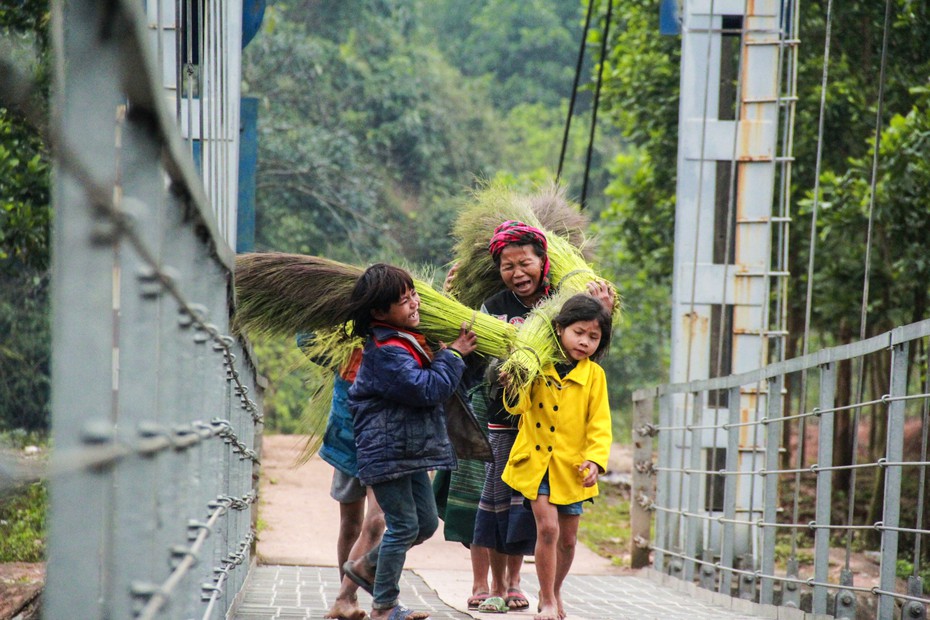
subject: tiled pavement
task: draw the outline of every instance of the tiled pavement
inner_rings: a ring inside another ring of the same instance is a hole
[[[258,566],[253,569],[250,575],[245,594],[233,620],[265,620],[275,618],[323,618],[338,593],[339,579],[337,568],[331,567],[280,566]],[[411,570],[405,570],[400,585],[402,602],[418,611],[430,611],[432,619],[468,619],[473,617],[445,605],[434,590]],[[359,604],[364,609],[370,609],[371,596],[359,589]]]
[[[569,620],[646,620],[651,619],[724,620],[759,617],[782,618],[770,608],[767,613],[758,614],[759,606],[754,610],[737,610],[723,606],[708,593],[688,589],[662,586],[656,580],[643,576],[569,575],[563,588],[563,596]],[[323,618],[338,591],[338,572],[332,567],[286,566],[257,566],[252,570],[244,593],[233,620],[265,620],[275,618]],[[433,620],[481,618],[493,618],[498,615],[467,613],[455,609],[441,600],[437,590],[442,591],[442,583],[428,584],[419,574],[405,569],[401,586],[401,600],[412,609],[429,611]],[[523,582],[528,593],[537,591],[537,583],[532,571],[527,571]],[[360,605],[365,609],[370,608],[371,597],[360,591]],[[515,616],[528,620],[532,618],[531,612],[510,612]],[[431,578],[436,581],[436,573],[431,573]]]

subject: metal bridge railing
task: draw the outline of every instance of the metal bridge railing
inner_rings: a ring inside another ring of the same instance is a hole
[[[921,542],[930,531],[925,523],[929,394],[927,361],[929,320],[905,326],[863,341],[824,350],[738,375],[664,386],[635,393],[633,506],[634,558],[643,564],[647,547],[652,549],[654,569],[725,595],[769,605],[844,618],[925,618],[930,598],[923,593]],[[854,364],[873,369],[871,385],[857,401],[848,381]],[[838,425],[852,426],[852,459],[834,461],[834,454],[849,446],[834,439]],[[885,433],[884,450],[870,456],[862,439],[870,433]],[[762,393],[755,410],[740,404],[740,392]],[[714,407],[722,391],[728,391],[727,407]],[[649,514],[654,515],[655,534],[648,542]],[[652,441],[657,441],[657,462],[652,462]],[[842,375],[843,389],[838,391],[838,375]],[[871,482],[871,491],[863,491],[863,483]]]
[[[49,471],[48,562],[42,613],[48,618],[224,618],[245,580],[253,552],[261,421],[260,387],[247,342],[231,335],[233,254],[218,231],[204,191],[157,80],[140,3],[134,0],[110,2],[72,1],[52,5],[56,68],[51,138],[55,154],[52,321],[53,328],[52,455]]]

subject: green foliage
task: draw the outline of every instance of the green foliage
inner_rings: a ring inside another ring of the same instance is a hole
[[[656,0],[636,0],[617,4],[618,24],[602,95],[605,115],[637,149],[616,159],[613,181],[606,191],[613,201],[600,220],[604,264],[624,295],[626,324],[619,339],[633,346],[619,356],[631,366],[644,369],[646,377],[659,370],[664,344],[643,352],[637,343],[656,343],[648,332],[653,326],[660,341],[668,331],[667,297],[671,279],[677,140],[680,38],[656,35]],[[882,36],[884,3],[855,2],[834,3],[822,166],[822,197],[816,265],[814,326],[828,342],[841,324],[856,325],[862,288],[849,283],[862,282],[868,194]],[[894,0],[884,101],[887,118],[880,160],[873,262],[870,333],[926,316],[926,199],[930,186],[926,171],[925,125],[926,105],[919,90],[930,73],[930,9],[926,3]],[[826,1],[808,3],[802,7],[792,192],[801,197],[813,187],[823,64]],[[791,234],[794,248],[789,269],[800,276],[789,281],[793,317],[804,311],[811,197],[809,196],[796,207]]]
[[[259,337],[253,339],[253,344],[259,363],[259,372],[269,380],[269,388],[265,391],[263,399],[265,418],[265,427],[267,431],[289,434],[294,433],[303,433],[307,431],[303,414],[307,407],[310,395],[315,392],[324,380],[331,381],[331,377],[324,378],[318,377],[311,371],[311,366],[297,347],[296,340],[274,337]]]
[[[839,283],[862,282],[864,277],[866,242],[870,203],[874,203],[874,214],[870,281],[872,290],[869,307],[871,334],[925,318],[930,299],[927,283],[930,272],[925,246],[930,227],[926,197],[930,188],[930,99],[925,89],[921,97],[906,115],[895,114],[882,132],[874,199],[871,188],[874,146],[861,157],[850,159],[842,176],[827,170],[821,178],[822,199],[818,228],[818,250],[832,258],[817,271],[815,284],[818,288],[818,316],[820,323],[836,325],[843,321],[851,325],[859,324],[859,304],[862,288],[845,286]]]
[[[858,331],[864,269],[868,201],[880,68],[885,3],[852,2],[834,6],[829,73],[824,124],[825,147],[822,152],[821,191],[814,273],[813,328],[834,335],[840,329]],[[892,140],[890,145],[883,144],[879,160],[880,184],[876,196],[876,235],[873,240],[872,275],[870,284],[869,335],[903,322],[925,318],[926,295],[916,291],[920,277],[912,278],[916,286],[909,288],[892,274],[914,269],[924,272],[921,244],[913,245],[921,224],[898,240],[888,235],[908,219],[925,220],[926,204],[906,197],[930,191],[926,176],[917,171],[913,180],[907,180],[907,160],[914,158],[905,144],[895,142],[894,119],[908,116],[921,100],[918,87],[925,85],[930,69],[930,51],[925,44],[930,32],[930,6],[908,0],[892,1],[893,18],[888,40],[888,63],[884,85],[883,140]],[[792,232],[798,251],[792,255],[791,271],[802,276],[792,280],[790,298],[794,315],[802,315],[806,294],[818,114],[822,73],[825,3],[819,1],[803,12],[801,39],[810,42],[801,57],[799,72],[799,101],[796,125],[794,180],[799,206]],[[904,188],[900,201],[895,193]]]
[[[775,560],[779,567],[785,567],[788,560],[792,558],[792,547],[790,541],[787,536],[777,540],[775,547]],[[814,555],[811,549],[806,549],[802,548],[795,551],[795,557],[801,565],[812,565],[814,560]],[[804,546],[810,546],[812,541],[808,540],[803,540],[797,544]]]
[[[900,579],[905,580],[914,575],[914,567],[913,563],[905,559],[898,559],[896,563],[896,576]],[[924,585],[925,584],[930,583],[930,567],[925,567],[917,571],[917,576],[921,578]]]
[[[629,565],[629,548],[631,539],[629,498],[614,485],[601,482],[599,485],[600,493],[594,500],[593,504],[586,503],[584,507],[585,512],[579,522],[578,537],[580,541],[600,555],[609,558],[614,565]]]
[[[4,106],[0,95],[0,429],[45,429],[48,425],[50,387],[49,367],[50,351],[48,279],[47,270],[50,258],[49,234],[52,214],[50,202],[50,160],[48,148],[36,127]],[[47,0],[25,0],[13,8],[0,8],[0,39],[8,61],[20,72],[33,80],[34,91],[41,97],[47,97],[49,69],[48,42],[49,13]],[[48,103],[43,99],[34,103],[43,115]]]
[[[34,483],[0,498],[0,562],[40,562],[45,560],[45,519],[48,500],[45,482]]]
[[[622,411],[629,411],[632,390],[662,381],[666,375],[670,311],[669,296],[673,254],[675,176],[677,153],[679,43],[677,39],[657,36],[655,20],[656,4],[651,1],[633,1],[614,8],[619,23],[613,26],[615,37],[611,45],[601,93],[603,118],[620,132],[632,148],[614,157],[609,166],[610,181],[604,192],[610,201],[594,227],[600,239],[598,261],[603,274],[615,283],[623,300],[623,310],[609,356],[603,363],[612,381],[612,403]]]
[[[48,33],[48,28],[50,17],[48,0],[17,0],[12,6],[8,2],[0,5],[0,29],[17,32],[32,32],[38,34],[42,41],[42,45],[47,45]]]
[[[50,172],[49,151],[38,131],[43,128],[31,125],[22,117],[4,106],[4,97],[0,96],[0,270],[12,270],[24,265],[31,268],[45,269],[49,261],[49,228],[51,217],[49,182]],[[49,13],[47,0],[25,0],[17,3],[17,8],[0,8],[0,46],[9,63],[18,71],[33,81],[33,90],[44,99],[31,103],[39,107],[41,116],[46,115],[50,66],[48,48]]]
[[[329,8],[282,1],[271,8],[264,31],[248,49],[243,75],[248,89],[262,96],[257,244],[278,250],[323,255],[351,263],[403,254],[413,261],[444,262],[449,244],[438,241],[446,236],[451,219],[445,207],[450,195],[461,193],[476,176],[486,175],[498,149],[496,121],[485,90],[453,70],[419,32],[409,6],[404,4],[380,3],[381,11],[361,3],[356,11],[329,13]]]
[[[491,95],[496,106],[505,111],[522,104],[540,103],[551,109],[557,109],[561,101],[570,98],[583,16],[579,3],[570,1],[530,0],[515,2],[508,0],[481,0],[465,3],[454,0],[423,1],[423,16],[435,30],[437,43],[453,64],[467,76],[480,77],[487,84],[492,85]]]
[[[47,150],[34,130],[4,109],[0,108],[0,268],[10,270],[20,265],[40,269],[47,267],[49,260],[49,231],[51,216],[49,184],[50,170]]]
[[[0,341],[0,429],[20,429],[39,430],[48,428],[50,407],[50,344],[48,277],[46,272],[23,268],[16,272],[0,272],[0,334],[4,334]]]

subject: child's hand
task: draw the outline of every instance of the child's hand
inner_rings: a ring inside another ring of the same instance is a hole
[[[599,469],[598,465],[591,461],[585,460],[578,468],[579,475],[582,479],[583,487],[591,487],[596,485],[599,474]]]
[[[459,352],[462,356],[466,356],[475,350],[477,345],[477,336],[475,332],[471,331],[466,323],[462,323],[458,338],[449,345],[448,346]]]

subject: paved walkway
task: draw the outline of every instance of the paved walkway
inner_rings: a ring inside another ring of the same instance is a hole
[[[643,576],[568,575],[563,595],[569,620],[673,619],[692,620],[719,620],[756,618],[761,616],[747,614],[697,599],[693,593],[680,592],[660,585],[655,581]],[[323,618],[338,590],[338,573],[334,567],[280,566],[258,566],[253,570],[244,596],[234,620],[265,620],[279,618]],[[446,602],[440,592],[456,590],[452,583],[462,578],[461,571],[423,571],[405,570],[401,588],[403,602],[414,610],[431,612],[431,620],[498,619],[501,615],[464,611],[458,599]],[[534,616],[528,611],[507,613],[508,617],[529,620]],[[527,589],[533,591],[536,586],[535,575],[528,574],[523,578]],[[360,606],[370,608],[370,596],[360,592]]]
[[[275,618],[322,618],[334,599],[338,588],[335,543],[338,527],[338,506],[328,495],[332,468],[316,459],[301,467],[293,467],[302,444],[299,438],[273,435],[264,437],[259,507],[258,566],[253,568],[233,620],[265,620]],[[742,601],[736,601],[674,581],[667,587],[659,583],[662,577],[647,570],[636,572],[616,567],[579,543],[572,571],[565,583],[563,596],[569,620],[676,619],[701,620],[764,617],[777,618],[800,617],[775,612],[773,607],[763,614]],[[472,590],[469,553],[461,544],[444,541],[441,529],[432,539],[410,551],[401,588],[401,600],[412,609],[430,611],[432,620],[479,618],[483,620],[498,620],[502,615],[467,611],[466,601]],[[522,571],[523,585],[534,610],[538,586],[533,565],[529,562]],[[531,620],[534,614],[530,611],[508,613],[511,618]],[[370,610],[370,596],[360,591],[360,606]]]

